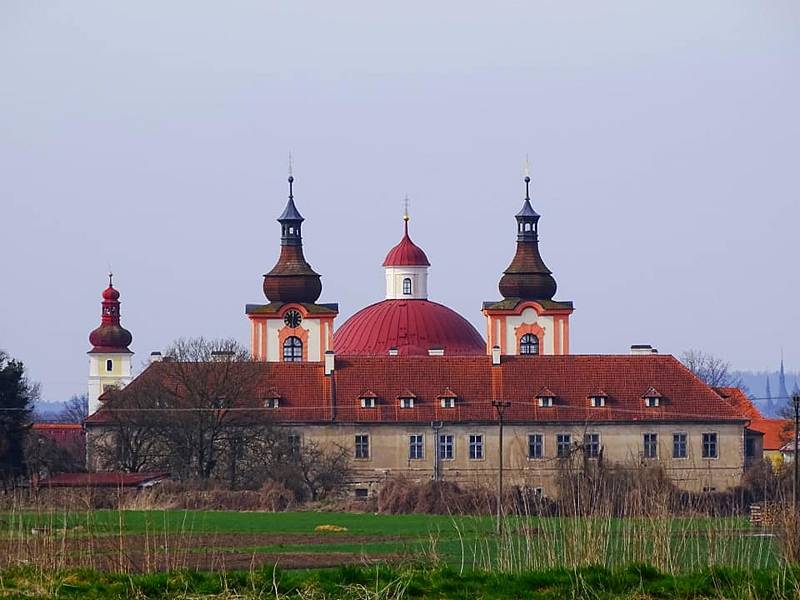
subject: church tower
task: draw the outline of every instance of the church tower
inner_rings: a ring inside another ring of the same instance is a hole
[[[540,216],[533,209],[530,198],[530,176],[525,175],[525,197],[522,208],[515,216],[517,223],[517,242],[515,256],[499,281],[499,290],[504,299],[498,302],[485,302],[482,311],[487,320],[487,353],[491,354],[493,348],[498,347],[501,355],[561,355],[569,353],[569,317],[573,311],[573,303],[552,300],[557,288],[556,282],[540,255],[538,241],[538,227]]]
[[[274,362],[322,362],[326,352],[333,350],[333,322],[338,313],[338,304],[316,304],[322,290],[320,276],[311,267],[304,257],[301,232],[304,219],[299,212],[294,202],[293,189],[294,178],[291,174],[288,179],[289,185],[289,199],[283,212],[277,219],[281,227],[281,246],[278,261],[269,273],[264,275],[263,289],[268,305],[246,304],[246,312],[251,324],[251,352],[255,360]]]
[[[122,388],[132,380],[132,360],[133,352],[128,348],[132,341],[132,334],[120,325],[120,293],[113,285],[113,275],[109,272],[109,284],[102,294],[102,310],[100,326],[91,332],[89,338],[92,348],[89,352],[88,413],[93,414],[100,406],[99,396],[110,387]]]

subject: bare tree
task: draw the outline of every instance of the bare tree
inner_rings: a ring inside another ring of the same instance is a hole
[[[700,379],[708,385],[712,387],[735,387],[744,388],[742,379],[732,373],[730,364],[722,359],[713,355],[696,350],[687,350],[680,357],[681,362]]]
[[[249,353],[234,340],[208,340],[196,338],[178,340],[166,351],[166,360],[159,366],[163,372],[159,380],[163,390],[161,397],[165,411],[161,427],[161,435],[170,451],[172,468],[182,470],[185,476],[206,479],[210,479],[218,468],[224,468],[225,448],[239,451],[236,441],[244,428],[256,425],[265,412],[259,410],[258,387],[260,368],[250,357]]]
[[[67,423],[83,423],[88,416],[88,394],[84,393],[74,395],[66,402],[64,407],[58,415],[57,421]]]
[[[124,390],[114,389],[106,392],[104,409],[101,414],[105,424],[100,435],[104,437],[92,443],[100,467],[106,469],[121,470],[127,472],[137,472],[165,467],[164,444],[161,435],[163,424],[159,410],[163,403],[162,399],[163,389],[153,378],[141,378]]]

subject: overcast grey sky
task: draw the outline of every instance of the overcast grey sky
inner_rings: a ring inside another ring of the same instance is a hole
[[[323,302],[340,302],[339,322],[383,295],[382,258],[401,235],[402,196],[411,196],[412,236],[429,254],[431,298],[457,309],[483,332],[481,301],[498,298],[497,281],[514,253],[514,213],[521,207],[523,156],[530,154],[535,209],[541,213],[541,250],[559,285],[558,299],[575,301],[571,349],[577,353],[622,353],[633,343],[651,343],[668,353],[697,347],[727,358],[739,369],[776,366],[783,345],[788,368],[800,364],[800,286],[798,282],[800,5],[795,1],[453,2],[117,2],[4,0],[0,6],[0,239],[3,245],[0,346],[25,362],[49,401],[86,389],[88,334],[99,322],[100,298],[109,262],[122,295],[123,324],[133,332],[136,365],[178,336],[232,336],[248,342],[244,303],[262,301],[261,276],[275,263],[280,236],[276,218],[285,204],[287,152],[295,155],[296,201],[305,218],[305,255],[323,278]]]

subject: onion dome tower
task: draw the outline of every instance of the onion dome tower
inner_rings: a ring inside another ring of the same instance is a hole
[[[304,219],[295,205],[293,191],[294,178],[290,169],[288,201],[284,210],[277,220],[281,227],[280,252],[276,265],[264,276],[263,291],[268,301],[266,305],[246,304],[246,313],[251,323],[251,351],[255,360],[277,362],[281,361],[290,362],[323,361],[325,353],[333,347],[333,322],[338,312],[338,304],[316,304],[322,290],[320,275],[314,271],[304,257],[302,242],[302,225]]]
[[[468,321],[448,307],[428,300],[428,271],[430,264],[424,251],[411,240],[408,230],[409,215],[404,214],[404,232],[400,242],[389,251],[383,263],[386,283],[385,299],[361,310],[351,317],[337,331],[334,337],[334,346],[337,354],[370,356],[401,355],[483,355],[485,346],[482,337]]]
[[[90,367],[89,371],[88,392],[89,414],[94,413],[100,406],[99,397],[110,387],[124,388],[132,379],[132,370],[131,359],[133,352],[128,348],[132,341],[132,334],[120,325],[120,293],[113,285],[113,274],[109,273],[109,284],[102,294],[102,302],[101,325],[90,333],[89,340],[92,348],[89,352]]]
[[[526,171],[525,179],[525,196],[522,208],[515,216],[517,223],[516,253],[499,281],[499,289],[504,299],[498,302],[485,302],[483,308],[489,334],[486,351],[491,354],[493,347],[499,347],[501,355],[567,354],[569,350],[569,317],[573,311],[572,303],[553,300],[557,287],[556,281],[540,255],[538,229],[540,215],[533,209],[530,198],[530,178]]]

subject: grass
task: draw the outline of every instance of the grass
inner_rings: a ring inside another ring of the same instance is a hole
[[[59,599],[79,598],[105,600],[129,598],[174,600],[191,598],[240,599],[366,599],[445,598],[454,600],[531,598],[537,599],[590,598],[601,600],[686,599],[717,598],[751,600],[785,600],[798,597],[797,571],[785,569],[747,571],[720,568],[679,575],[667,575],[645,565],[632,565],[621,570],[594,566],[571,570],[559,569],[511,575],[473,571],[461,574],[449,568],[346,567],[313,571],[278,572],[269,569],[222,573],[183,572],[142,575],[115,575],[84,571],[72,571],[43,575],[24,568],[7,571],[0,578],[0,598]]]
[[[31,530],[40,528],[56,539],[50,548],[58,551],[58,536],[73,538],[119,538],[122,545],[126,536],[150,536],[155,539],[171,533],[184,541],[181,549],[187,552],[208,550],[193,547],[192,535],[285,534],[294,536],[280,543],[254,543],[252,537],[232,546],[231,538],[220,541],[217,552],[345,554],[404,557],[429,555],[446,564],[466,568],[477,567],[508,572],[572,565],[600,564],[615,569],[632,562],[652,562],[672,573],[717,565],[756,569],[777,567],[780,563],[775,539],[750,528],[746,518],[672,518],[654,520],[642,518],[508,517],[502,538],[495,535],[495,520],[491,517],[453,517],[437,515],[388,515],[311,512],[263,513],[199,511],[129,511],[99,510],[82,513],[17,512],[0,516],[0,537],[25,538]],[[336,525],[347,529],[346,533],[314,533],[318,525]],[[316,543],[304,543],[302,535],[314,536]],[[356,542],[346,538],[353,535],[364,536]]]

